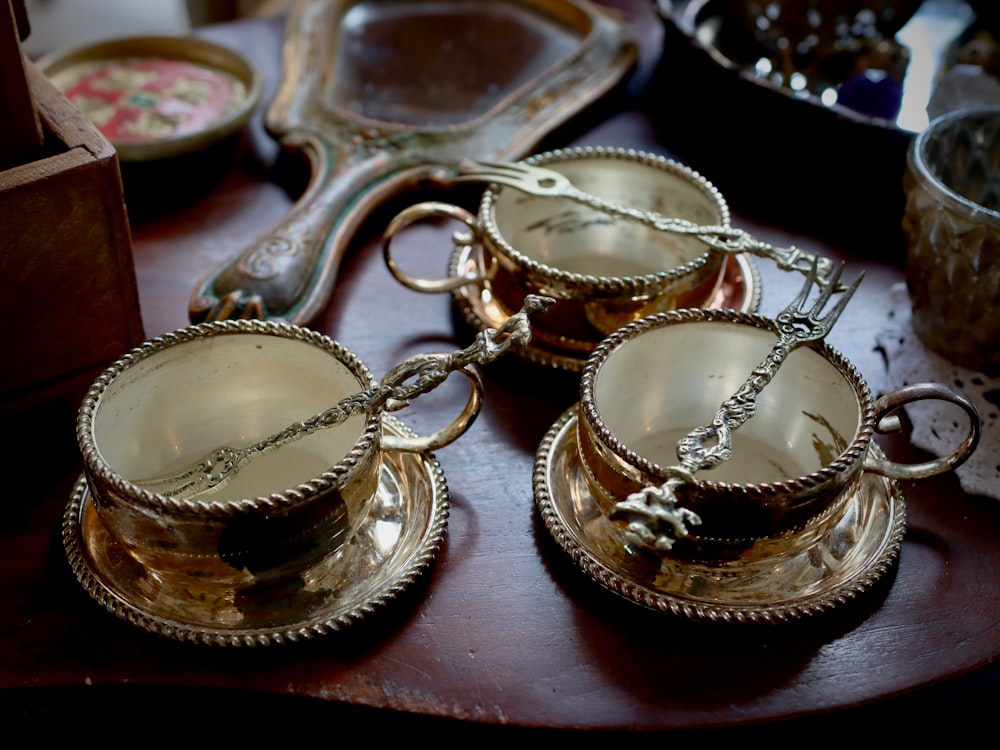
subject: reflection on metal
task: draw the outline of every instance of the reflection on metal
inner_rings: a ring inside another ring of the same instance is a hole
[[[687,523],[699,525],[702,519],[695,513],[676,504],[676,487],[681,484],[694,485],[694,472],[714,467],[732,456],[732,433],[756,414],[756,401],[762,390],[770,383],[789,354],[797,348],[823,339],[835,324],[863,278],[862,273],[849,285],[831,308],[823,312],[837,285],[843,265],[837,267],[829,282],[814,301],[809,299],[812,288],[818,284],[816,261],[812,271],[800,292],[785,309],[777,314],[778,337],[767,355],[733,394],[723,402],[711,423],[696,427],[678,442],[676,451],[681,464],[667,469],[669,479],[658,488],[646,487],[616,504],[611,520],[623,519],[627,524],[626,540],[630,543],[656,550],[670,550],[675,540],[687,535]]]
[[[295,3],[287,21],[282,83],[267,113],[266,126],[286,149],[306,155],[313,171],[309,186],[285,219],[231,260],[208,274],[193,291],[189,310],[192,320],[257,317],[299,324],[308,324],[329,301],[338,265],[356,229],[375,206],[392,195],[433,178],[427,165],[466,158],[507,159],[524,156],[543,136],[615,87],[636,62],[636,47],[625,30],[624,19],[591,4],[572,0],[503,0],[415,3],[398,0],[322,0]]]
[[[751,257],[737,254],[726,259],[722,283],[712,298],[704,302],[705,308],[725,308],[753,314],[760,308],[761,284],[760,275]],[[589,356],[603,339],[603,334],[596,334],[587,340],[548,342],[540,340],[535,329],[532,342],[516,350],[516,354],[531,363],[571,372],[581,372]],[[498,301],[488,280],[478,284],[464,284],[452,293],[459,311],[468,326],[477,331],[502,325],[509,315]],[[449,264],[450,278],[466,278],[477,270],[478,264],[474,249],[467,246],[457,245],[453,251]]]
[[[500,326],[480,332],[472,344],[463,349],[449,353],[432,352],[416,355],[401,362],[391,369],[378,384],[345,397],[329,408],[304,420],[295,422],[251,444],[240,447],[217,446],[180,469],[133,481],[142,489],[175,498],[202,498],[224,488],[244,466],[255,458],[319,430],[339,425],[355,414],[372,414],[398,410],[409,405],[411,401],[443,384],[454,371],[460,372],[470,380],[472,391],[468,405],[461,415],[447,427],[412,444],[414,452],[435,450],[448,444],[462,435],[478,414],[482,399],[482,385],[480,377],[471,365],[487,365],[505,355],[510,349],[526,345],[531,340],[530,314],[544,310],[555,300],[529,295],[520,311],[506,319]]]
[[[710,622],[774,624],[795,621],[827,612],[861,596],[885,574],[897,559],[905,528],[905,499],[897,482],[867,472],[842,508],[815,534],[761,541],[729,559],[696,561],[638,550],[624,544],[621,528],[603,515],[589,488],[580,463],[576,439],[577,408],[571,406],[552,427],[539,446],[533,479],[536,503],[549,533],[582,571],[605,588],[648,609],[696,621]]]
[[[280,586],[247,586],[221,585],[209,579],[197,590],[144,568],[111,535],[97,513],[85,478],[79,479],[63,517],[63,541],[71,567],[87,593],[112,614],[152,634],[178,641],[213,646],[253,648],[308,640],[343,629],[371,616],[391,603],[432,565],[443,540],[450,506],[449,491],[443,471],[433,454],[393,453],[384,458],[373,508],[349,544]],[[412,431],[390,415],[383,416],[386,434],[411,437]]]

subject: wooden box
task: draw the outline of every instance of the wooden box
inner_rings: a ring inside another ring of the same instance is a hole
[[[37,157],[0,171],[0,347],[5,364],[0,369],[0,413],[21,412],[41,402],[78,400],[99,371],[144,339],[129,229],[117,153],[104,136],[65,98],[29,60],[25,61],[26,77],[40,123],[42,147]]]

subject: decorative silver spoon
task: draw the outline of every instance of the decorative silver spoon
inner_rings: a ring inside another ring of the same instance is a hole
[[[253,444],[237,448],[221,445],[181,470],[133,481],[140,488],[163,495],[188,498],[207,495],[223,487],[251,460],[311,433],[342,423],[352,415],[363,412],[394,411],[406,406],[411,399],[435,389],[453,372],[473,364],[486,365],[504,355],[513,347],[525,346],[532,339],[528,315],[547,309],[554,302],[551,298],[528,294],[520,311],[509,317],[500,327],[480,332],[473,343],[466,348],[450,353],[430,353],[417,355],[401,362],[388,372],[376,386],[344,398],[335,405],[303,421],[295,423]]]
[[[796,247],[779,248],[755,238],[747,231],[731,226],[703,226],[684,219],[668,216],[652,211],[641,210],[606,200],[577,188],[565,175],[553,169],[523,162],[501,162],[466,160],[454,167],[449,177],[454,182],[486,182],[506,186],[531,195],[567,199],[603,213],[640,223],[662,232],[692,236],[716,251],[730,254],[749,253],[772,260],[780,269],[814,275],[814,283],[825,287],[830,281],[833,265],[831,260],[813,254]]]
[[[790,353],[803,345],[823,339],[833,327],[862,280],[863,272],[850,286],[845,288],[836,304],[824,316],[818,317],[838,286],[843,264],[837,267],[811,307],[805,308],[810,291],[817,282],[817,267],[815,262],[803,287],[789,305],[776,316],[779,337],[766,357],[752,372],[736,392],[723,402],[711,423],[694,429],[678,441],[677,452],[680,464],[664,469],[669,478],[661,485],[646,487],[616,504],[610,518],[626,523],[626,541],[658,551],[670,551],[677,539],[689,536],[688,525],[700,525],[701,518],[689,509],[678,506],[675,491],[678,486],[696,483],[694,475],[697,471],[713,467],[729,459],[732,454],[732,433],[755,414],[757,397],[772,379]]]

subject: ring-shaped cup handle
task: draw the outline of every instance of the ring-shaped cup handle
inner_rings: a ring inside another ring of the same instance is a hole
[[[480,284],[493,278],[498,264],[486,262],[481,230],[474,214],[463,208],[442,202],[430,201],[413,205],[403,210],[390,221],[383,235],[383,254],[386,266],[395,278],[406,287],[419,292],[432,293],[450,292],[470,284]],[[396,235],[405,228],[420,220],[447,218],[464,223],[471,231],[467,234],[453,233],[453,241],[456,246],[473,246],[477,249],[475,269],[463,275],[434,280],[414,277],[401,270],[392,254],[391,245]]]
[[[970,421],[969,431],[962,443],[951,453],[924,463],[904,464],[882,459],[869,452],[865,461],[865,470],[894,479],[911,480],[930,477],[958,467],[968,458],[978,445],[981,435],[981,417],[976,406],[964,392],[941,383],[916,383],[893,391],[879,398],[874,405],[876,421],[875,431],[882,435],[897,432],[902,428],[899,418],[891,413],[908,403],[922,400],[935,399],[944,400],[957,405],[965,411]]]
[[[383,450],[413,453],[428,452],[447,446],[463,435],[469,428],[480,413],[484,397],[484,389],[481,374],[472,364],[456,368],[469,380],[470,390],[467,401],[461,413],[448,425],[426,436],[407,436],[384,433],[382,439]]]

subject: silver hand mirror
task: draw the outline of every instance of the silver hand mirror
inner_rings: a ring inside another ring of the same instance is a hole
[[[310,183],[283,220],[231,259],[205,276],[194,289],[188,310],[192,321],[256,318],[308,325],[329,301],[340,261],[358,227],[379,203],[434,176],[433,165],[460,159],[508,160],[526,155],[545,135],[611,90],[634,65],[637,51],[624,26],[624,19],[584,0],[437,0],[428,3],[409,0],[300,0],[291,7],[285,29],[282,80],[266,115],[266,128],[287,150],[301,152],[310,160]]]

